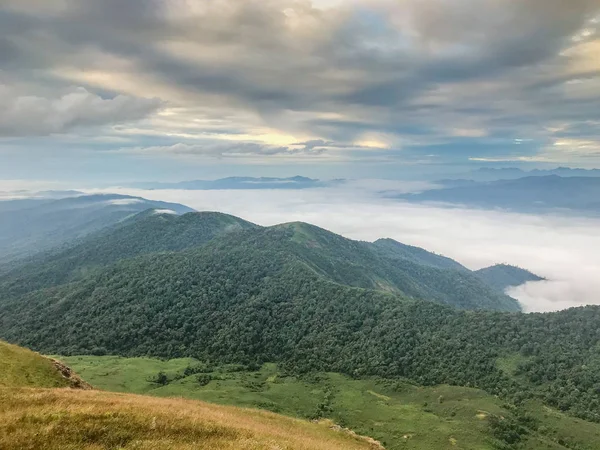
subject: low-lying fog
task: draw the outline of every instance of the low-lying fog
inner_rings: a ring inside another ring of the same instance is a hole
[[[416,186],[363,181],[349,187],[299,190],[258,190],[206,191],[113,189],[107,191],[185,204],[198,210],[210,210],[230,213],[262,225],[269,225],[293,221],[306,221],[351,238],[371,241],[381,237],[388,237],[451,257],[473,270],[497,263],[506,263],[520,266],[550,280],[532,283],[510,289],[509,294],[519,300],[527,312],[556,310],[587,304],[600,304],[600,220],[549,215],[534,215],[410,204],[382,198],[377,192],[382,189],[411,190]]]

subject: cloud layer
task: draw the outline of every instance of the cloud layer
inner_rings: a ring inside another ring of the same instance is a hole
[[[454,0],[357,0],[351,1],[299,0],[127,0],[9,0],[0,6],[0,74],[10,111],[0,116],[0,133],[6,136],[23,136],[66,132],[78,127],[112,127],[109,132],[125,139],[131,148],[163,148],[167,156],[175,148],[194,148],[193,153],[208,157],[253,154],[266,160],[282,153],[268,149],[292,148],[296,142],[323,141],[331,144],[321,152],[340,158],[363,159],[374,155],[356,152],[356,147],[378,149],[378,159],[414,161],[491,160],[598,162],[600,111],[600,0]],[[238,151],[200,150],[206,138],[234,140]],[[314,157],[314,151],[292,151],[296,158]],[[55,96],[54,91],[75,86],[71,93]],[[165,140],[158,145],[148,137],[158,137]]]

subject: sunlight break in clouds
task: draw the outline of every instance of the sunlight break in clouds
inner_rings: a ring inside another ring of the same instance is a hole
[[[600,246],[600,220],[549,215],[534,215],[467,209],[452,209],[404,203],[380,198],[375,191],[392,188],[389,181],[380,186],[370,182],[371,189],[366,189],[364,182],[349,187],[290,191],[267,190],[249,191],[202,191],[111,189],[107,191],[165,201],[182,203],[198,210],[209,210],[229,213],[262,225],[270,225],[293,221],[306,221],[354,239],[373,241],[379,238],[387,237],[451,257],[472,269],[477,269],[498,263],[518,265],[550,280],[546,282],[532,283],[510,290],[510,294],[521,301],[525,311],[548,311],[586,304],[600,304],[600,255],[597,250]]]

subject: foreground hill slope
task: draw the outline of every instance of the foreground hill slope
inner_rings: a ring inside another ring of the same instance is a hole
[[[62,375],[53,362],[53,361],[29,350],[0,341],[0,388],[11,387],[67,387],[71,385],[70,381]]]
[[[545,279],[524,269],[514,266],[503,264],[499,264],[475,271],[475,274],[483,280],[489,285],[494,287],[500,291],[503,291],[509,287],[514,286],[518,286],[531,281],[541,281]]]
[[[361,450],[382,448],[376,443],[344,431],[335,431],[325,424],[315,424],[260,411],[212,405],[196,401],[177,399],[161,399],[149,397],[93,391],[55,390],[0,390],[0,448],[13,449],[82,450],[145,449],[190,450],[200,448],[207,450],[270,450],[275,448],[294,450]]]
[[[301,450],[352,449],[356,450],[382,448],[375,441],[360,437],[348,431],[334,431],[326,424],[315,424],[260,411],[212,405],[179,399],[162,399],[78,389],[55,389],[72,386],[71,380],[65,379],[50,359],[25,349],[0,342],[0,449],[75,449],[79,450],[118,449],[162,449],[185,450],[194,448],[264,450],[278,448]]]
[[[389,450],[448,450],[465,449],[488,450],[508,449],[531,450],[596,450],[600,441],[600,425],[570,417],[537,401],[526,401],[517,408],[496,397],[472,388],[441,385],[426,387],[418,386],[405,380],[364,377],[356,378],[334,373],[313,373],[294,377],[274,364],[266,364],[257,369],[236,365],[216,365],[187,358],[171,360],[137,358],[75,356],[65,358],[66,362],[98,387],[109,390],[165,397],[183,397],[222,404],[267,409],[282,414],[308,419],[326,418],[345,425],[359,434],[369,436],[379,441]],[[166,374],[163,383],[154,382],[158,373]]]
[[[195,211],[183,205],[149,200],[142,198],[111,194],[101,195],[86,195],[36,203],[33,203],[31,207],[19,208],[11,210],[9,201],[0,208],[0,254],[5,265],[8,261],[31,256],[40,252],[54,248],[73,240],[115,224],[134,214],[150,209],[167,210],[180,214]],[[20,205],[24,201],[15,201]]]

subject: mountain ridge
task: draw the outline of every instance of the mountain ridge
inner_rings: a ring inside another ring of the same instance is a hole
[[[32,204],[22,200],[0,202],[0,254],[3,258],[3,264],[33,256],[43,251],[51,250],[107,227],[114,225],[130,216],[149,209],[167,210],[179,214],[195,211],[193,209],[180,204],[157,201],[152,201],[137,197],[114,194],[92,194],[53,200],[44,200],[36,201]],[[30,206],[10,209],[10,204]]]
[[[543,281],[546,279],[524,269],[519,267],[506,264],[497,264],[492,266],[480,269],[474,272],[478,276],[482,279],[489,285],[494,287],[502,292],[508,288],[508,287],[519,286],[531,281]]]
[[[84,277],[122,259],[132,258],[145,254],[164,251],[180,251],[210,243],[214,239],[225,239],[224,244],[235,254],[235,248],[251,245],[247,250],[254,252],[266,247],[285,255],[284,259],[300,261],[320,276],[343,285],[392,292],[417,299],[435,301],[467,309],[485,308],[489,309],[518,311],[519,307],[516,301],[490,288],[470,271],[451,259],[390,240],[371,243],[352,240],[307,223],[296,222],[266,227],[261,227],[233,216],[215,212],[190,213],[179,216],[161,215],[148,211],[89,237],[69,248],[41,258],[0,277],[0,284],[4,291],[4,297],[23,294],[38,289],[55,286]]]

